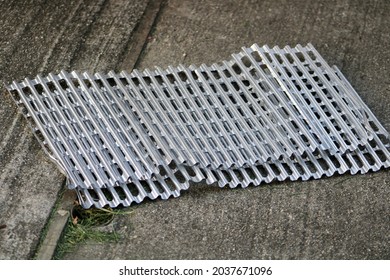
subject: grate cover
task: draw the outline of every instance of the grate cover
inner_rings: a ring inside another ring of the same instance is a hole
[[[233,188],[285,180],[304,180],[348,172],[352,174],[378,170],[390,166],[389,135],[338,69],[329,66],[310,43],[307,47],[283,48],[253,45],[233,55],[230,60],[208,66],[182,66],[151,70],[91,75],[87,73],[65,72],[12,83],[8,89],[45,150],[67,175],[69,188],[76,189],[81,204],[84,208],[122,205],[128,206],[133,202],[139,203],[146,197],[153,199],[180,196],[180,191],[189,187],[189,183],[203,181]]]

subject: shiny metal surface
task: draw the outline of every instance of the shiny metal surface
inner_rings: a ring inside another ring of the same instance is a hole
[[[176,197],[193,182],[217,183],[221,187],[245,187],[273,181],[316,179],[338,173],[364,173],[390,167],[389,135],[338,69],[328,65],[311,44],[304,46],[277,48],[253,46],[233,55],[231,59],[211,66],[182,66],[151,70],[91,75],[87,73],[65,72],[12,83],[8,89],[45,150],[67,175],[69,188],[76,189],[83,208],[126,205],[145,199]]]

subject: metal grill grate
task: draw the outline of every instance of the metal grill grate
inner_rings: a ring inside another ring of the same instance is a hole
[[[180,191],[189,188],[189,181],[198,182],[204,180],[209,184],[216,183],[220,186],[245,187],[275,180],[305,180],[349,172],[353,174],[389,167],[390,159],[388,134],[337,68],[329,66],[311,44],[304,46],[277,48],[253,46],[233,55],[231,60],[208,66],[173,67],[151,70],[91,75],[87,73],[67,72],[12,83],[8,89],[30,124],[45,150],[67,175],[69,188],[77,190],[81,204],[85,207],[128,206],[133,202],[139,203],[146,197],[153,199],[180,195]]]

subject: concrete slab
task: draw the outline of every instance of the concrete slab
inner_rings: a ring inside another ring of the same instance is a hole
[[[306,182],[278,183],[242,190],[219,189],[212,186],[194,186],[177,200],[146,202],[134,208],[134,216],[118,218],[103,230],[117,230],[124,237],[118,244],[100,244],[88,243],[77,247],[75,252],[65,255],[66,259],[255,259],[390,259],[390,209],[390,175],[388,170],[373,174],[350,176],[346,175],[327,179]],[[284,46],[312,42],[329,63],[338,65],[343,72],[386,128],[390,129],[390,110],[388,77],[390,57],[389,43],[390,1],[345,1],[341,0],[323,1],[304,0],[300,1],[217,1],[211,0],[191,1],[170,0],[162,9],[139,64],[139,68],[182,64],[212,63],[226,58],[242,46],[248,46],[253,43]]]
[[[389,204],[386,199],[390,194],[389,186],[390,174],[378,173],[362,176],[344,176],[316,181],[279,184],[273,184],[262,187],[232,190],[200,185],[194,186],[179,198],[166,201],[157,201],[147,202],[133,208],[133,214],[116,217],[112,224],[101,229],[105,231],[118,231],[123,238],[118,243],[110,243],[102,244],[89,242],[78,246],[74,252],[65,255],[65,259],[330,259],[387,259],[389,255],[388,217],[385,217],[389,210]]]
[[[77,1],[0,1],[0,80],[1,84],[0,93],[0,227],[0,259],[25,259],[33,257],[40,237],[64,180],[63,176],[54,164],[50,162],[41,149],[23,118],[17,111],[10,97],[5,92],[4,84],[27,77],[32,77],[39,73],[56,72],[60,69],[98,71],[114,69],[122,63],[121,53],[126,52],[133,33],[143,15],[148,3],[144,1]]]

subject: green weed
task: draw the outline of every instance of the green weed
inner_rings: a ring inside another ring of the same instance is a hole
[[[118,242],[120,238],[119,234],[115,231],[109,232],[99,230],[98,227],[110,223],[116,215],[127,215],[132,212],[127,210],[127,211],[108,208],[96,209],[95,208],[86,210],[78,206],[73,209],[71,217],[60,241],[57,247],[53,259],[63,259],[64,254],[72,252],[78,244],[84,243],[88,241],[92,241],[100,243],[111,242]]]

